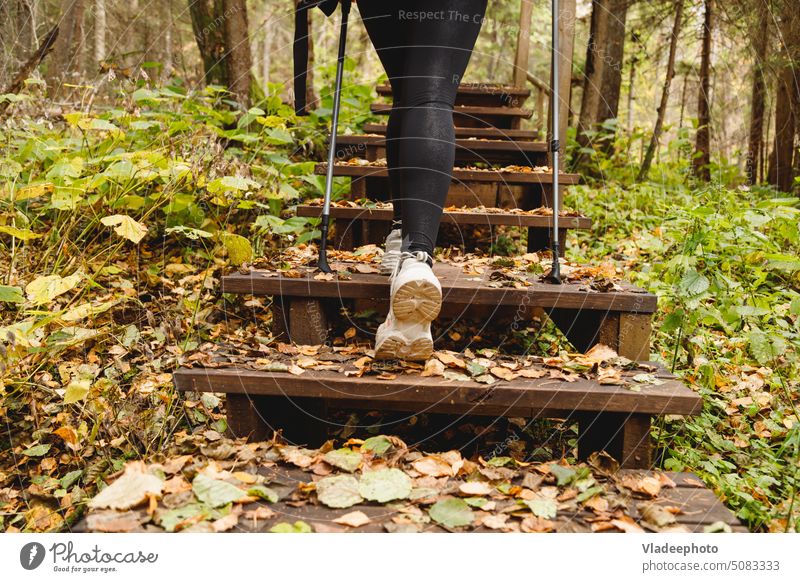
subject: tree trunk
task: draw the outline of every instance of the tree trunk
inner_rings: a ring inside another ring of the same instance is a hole
[[[592,140],[590,133],[604,122],[617,117],[621,85],[626,19],[629,0],[593,0],[589,39],[587,50],[584,83],[578,127],[578,141],[582,147],[590,147]],[[608,140],[602,147],[608,148],[614,141]]]
[[[770,156],[768,176],[769,183],[782,191],[792,191],[794,179],[795,137],[800,126],[800,67],[796,64],[800,58],[800,16],[792,3],[783,2],[779,14],[781,18],[781,32],[783,48],[779,67],[777,91],[773,150]]]
[[[163,75],[165,79],[171,77],[174,70],[173,36],[174,20],[173,22],[172,6],[171,2],[167,2],[165,8],[165,21],[164,44],[163,69]]]
[[[759,4],[759,14],[758,31],[755,38],[754,47],[754,58],[752,87],[750,124],[748,146],[748,154],[746,162],[746,172],[749,184],[754,184],[759,180],[758,171],[763,139],[765,110],[766,88],[764,69],[767,57],[767,50],[769,43],[769,23],[770,15],[766,7]]]
[[[95,61],[98,65],[104,61],[106,57],[106,44],[105,40],[107,23],[106,22],[106,11],[105,0],[95,0],[95,5],[94,38],[95,42],[94,49],[94,57]]]
[[[700,76],[700,86],[698,102],[698,126],[696,137],[695,157],[693,161],[694,173],[700,180],[710,181],[710,79],[712,40],[714,18],[714,0],[705,0],[705,9],[701,55]]]
[[[797,123],[797,104],[796,89],[793,66],[788,62],[783,65],[778,81],[776,101],[775,129],[774,146],[770,161],[769,174],[769,183],[782,191],[787,192],[792,189],[793,177],[794,141]]]
[[[57,85],[60,90],[60,83],[67,74],[78,69],[84,42],[84,35],[83,24],[85,8],[85,0],[61,0],[61,14],[58,37],[53,48],[53,58],[47,68],[47,77],[52,84],[52,89]]]
[[[207,84],[214,84],[226,86],[228,80],[224,60],[225,48],[223,28],[224,12],[223,0],[188,0],[189,9],[192,22],[192,27],[204,67],[204,79]]]
[[[261,52],[261,73],[265,94],[269,95],[268,85],[270,81],[271,57],[272,46],[275,28],[269,24],[269,18],[270,14],[268,1],[265,5],[265,22],[267,22],[264,28]]]
[[[670,44],[666,75],[659,107],[657,113],[657,118],[653,134],[646,153],[637,180],[642,181],[646,179],[649,172],[653,157],[661,135],[670,93],[671,85],[675,72],[675,61],[678,39],[681,30],[684,5],[684,0],[678,0],[676,8],[675,16]]]
[[[34,8],[32,4],[32,0],[17,0],[16,5],[16,17],[17,21],[16,32],[16,45],[18,49],[17,53],[23,55],[27,55],[36,48],[35,43],[35,27]]]
[[[251,69],[252,61],[248,33],[247,9],[245,0],[223,0],[224,8],[224,20],[225,62],[229,89],[235,99],[244,109],[248,109],[250,101]]]

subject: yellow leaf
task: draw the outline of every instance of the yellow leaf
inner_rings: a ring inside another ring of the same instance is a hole
[[[107,226],[113,226],[116,233],[120,236],[137,244],[143,239],[147,232],[147,227],[126,215],[113,215],[101,219],[101,223]]]
[[[36,184],[21,188],[15,194],[14,199],[18,202],[54,193],[55,188],[54,183],[49,183]]]
[[[78,380],[70,383],[67,387],[64,396],[64,403],[69,404],[81,401],[88,395],[91,387],[91,382],[87,380]]]
[[[9,226],[0,226],[0,233],[8,234],[15,238],[23,241],[27,241],[32,239],[41,238],[42,235],[35,233],[28,229],[19,229],[15,227]]]
[[[41,305],[49,303],[56,297],[73,289],[82,279],[83,275],[79,273],[74,274],[63,278],[58,275],[51,275],[38,277],[26,286],[26,292],[28,299],[36,305]]]
[[[231,264],[238,266],[248,261],[252,258],[252,248],[249,241],[244,237],[226,232],[223,236],[223,243],[228,254]]]

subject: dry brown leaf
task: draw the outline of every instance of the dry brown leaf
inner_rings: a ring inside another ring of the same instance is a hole
[[[149,520],[149,516],[144,511],[127,511],[121,512],[110,510],[105,511],[94,511],[89,513],[86,518],[86,523],[87,529],[94,532],[113,533],[127,533],[136,529],[142,524]]]
[[[417,460],[412,463],[413,468],[421,474],[424,475],[436,477],[450,477],[454,476],[453,469],[449,463],[439,456],[426,456]]]
[[[662,482],[658,478],[647,475],[633,474],[627,474],[621,479],[621,484],[625,487],[635,492],[644,494],[655,498],[660,492],[662,486]]]
[[[370,518],[366,514],[361,511],[353,511],[333,520],[336,523],[354,528],[358,528],[371,522]]]
[[[610,347],[604,344],[600,343],[594,346],[584,354],[584,357],[590,361],[596,363],[601,363],[618,357],[618,353]]]
[[[235,505],[229,514],[212,522],[212,527],[214,532],[223,532],[233,528],[238,524],[239,518],[242,513],[242,509],[241,505]]]
[[[156,476],[146,472],[147,468],[143,462],[139,461],[127,463],[123,475],[103,490],[99,494],[89,501],[88,506],[94,509],[129,509],[143,502],[151,495],[161,495],[163,488],[164,482]]]
[[[634,522],[633,519],[628,516],[623,516],[620,518],[611,520],[610,523],[615,527],[626,533],[644,533],[644,529]]]
[[[512,380],[518,376],[515,372],[505,367],[499,366],[495,366],[490,369],[491,373],[497,377],[508,381]]]
[[[555,529],[555,523],[552,521],[534,516],[528,516],[521,521],[521,530],[526,533],[541,533],[550,532]]]
[[[422,371],[421,376],[426,377],[439,376],[443,376],[445,370],[445,366],[442,362],[435,358],[430,358],[425,364],[424,370]]]
[[[460,493],[469,496],[481,496],[490,495],[493,489],[488,483],[477,481],[470,481],[460,484],[459,489]]]
[[[503,530],[507,528],[506,522],[507,522],[510,516],[507,514],[489,514],[481,519],[477,524],[493,530]]]

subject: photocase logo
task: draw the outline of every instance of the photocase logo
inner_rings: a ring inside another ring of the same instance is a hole
[[[23,568],[27,570],[33,570],[40,566],[45,557],[45,548],[41,543],[35,542],[30,542],[23,546],[20,552],[20,562]]]

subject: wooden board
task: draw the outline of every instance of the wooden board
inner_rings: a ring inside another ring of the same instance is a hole
[[[440,262],[434,265],[434,271],[442,285],[444,303],[463,305],[505,305],[550,308],[567,308],[586,312],[599,311],[604,313],[619,312],[649,314],[655,312],[657,305],[657,297],[627,284],[622,285],[623,291],[598,292],[590,290],[585,284],[569,283],[555,285],[531,280],[530,286],[519,288],[486,286],[491,269],[479,276],[466,274],[457,266]],[[311,268],[305,269],[298,278],[283,277],[273,272],[253,271],[247,274],[237,273],[222,277],[222,292],[230,293],[318,298],[357,299],[372,299],[389,297],[389,278],[381,275],[357,273],[351,264],[349,279],[326,281],[313,279],[320,272]],[[343,263],[339,268],[348,266]]]
[[[512,118],[529,119],[532,115],[532,111],[516,107],[491,107],[458,105],[454,107],[454,114],[458,116],[482,119],[483,118]],[[383,115],[389,114],[392,109],[392,105],[383,103],[371,103],[370,108],[371,112],[376,114]]]
[[[458,183],[473,182],[483,182],[505,184],[553,184],[553,176],[551,172],[520,172],[493,170],[482,171],[478,170],[470,170],[456,167],[453,171],[453,180]],[[366,178],[388,178],[388,168],[384,166],[355,165],[337,164],[334,169],[334,176],[341,177]],[[559,184],[568,185],[578,184],[580,180],[579,174],[561,173],[558,180]],[[325,175],[327,171],[327,163],[320,163],[315,166],[315,173],[319,175]]]
[[[545,153],[549,150],[546,143],[539,141],[518,141],[510,140],[457,138],[456,147],[482,152],[491,152],[496,151],[511,152],[518,151],[528,153]],[[386,139],[384,135],[338,135],[337,143],[343,145],[385,146]]]
[[[534,130],[522,130],[490,128],[468,128],[456,127],[455,132],[456,138],[463,138],[467,139],[472,138],[498,140],[524,141],[541,139],[540,133]],[[362,128],[365,133],[386,134],[386,125],[367,123]]]
[[[548,158],[547,148],[544,143],[536,141],[526,141],[467,139],[460,138],[456,140],[455,166],[482,164],[532,166],[546,166]],[[336,160],[342,161],[354,158],[361,158],[373,161],[387,157],[386,145],[384,136],[375,135],[355,136],[340,136],[337,140],[337,149]]]
[[[271,467],[259,467],[257,472],[265,477],[280,499],[274,503],[259,501],[242,505],[244,513],[264,505],[274,512],[269,518],[256,521],[241,518],[237,526],[228,531],[234,533],[248,533],[267,532],[278,523],[293,523],[299,520],[306,522],[317,532],[385,533],[384,523],[391,522],[391,518],[397,514],[396,509],[386,505],[364,502],[345,509],[333,509],[317,504],[290,505],[291,496],[299,483],[305,483],[312,479],[310,474],[295,467],[279,464]],[[663,489],[656,503],[678,507],[683,511],[676,515],[676,522],[693,532],[702,533],[704,528],[716,522],[722,522],[728,525],[735,534],[749,531],[693,473],[676,473],[664,472],[678,485],[672,489]],[[591,532],[591,524],[586,520],[595,517],[593,513],[586,511],[560,511],[554,520],[556,533]],[[336,524],[333,520],[353,511],[361,511],[371,519],[370,523],[355,529]],[[631,498],[628,502],[631,516],[649,533],[653,533],[641,518],[636,506],[644,500]],[[89,532],[87,521],[85,517],[70,528],[73,533]],[[425,525],[423,531],[433,533],[446,533],[445,529],[432,522]],[[163,532],[162,528],[149,524],[134,531],[142,533],[152,533]],[[617,474],[618,479],[630,473],[654,475],[652,471],[631,470],[621,469]],[[468,532],[481,533],[499,533],[484,527],[478,527]],[[699,482],[701,487],[681,485],[685,482]],[[520,479],[516,478],[513,484],[519,484]]]
[[[462,83],[457,90],[457,99],[468,95],[495,96],[508,95],[523,98],[530,96],[530,89],[509,85],[486,83]],[[382,96],[392,96],[391,84],[383,83],[376,86],[376,92]]]
[[[603,412],[621,412],[643,414],[695,414],[702,409],[702,399],[661,367],[659,374],[664,382],[659,385],[641,385],[638,392],[622,386],[602,385],[592,380],[582,379],[572,382],[547,377],[538,379],[519,378],[509,381],[499,381],[491,386],[472,381],[453,381],[440,377],[422,377],[417,374],[404,374],[392,380],[381,379],[376,376],[348,377],[341,373],[309,370],[299,376],[284,372],[268,372],[237,368],[181,368],[173,374],[175,386],[180,391],[218,392],[256,396],[281,396],[287,398],[310,398],[327,400],[357,399],[373,403],[378,410],[383,402],[407,405],[410,411],[419,411],[421,406],[434,413],[438,404],[469,406],[469,414],[483,414],[482,408],[491,407],[493,416],[499,406],[517,414],[527,410],[526,418],[535,418],[540,410],[547,410],[549,416],[566,418],[576,411]]]
[[[543,216],[503,213],[456,211],[443,211],[442,224],[467,225],[508,226],[539,228],[552,228],[552,216]],[[364,207],[330,207],[331,217],[335,219],[354,220],[381,221],[387,222],[393,219],[393,210],[386,208],[379,209]],[[559,227],[571,229],[591,229],[591,220],[585,217],[562,216],[559,220]],[[302,205],[297,207],[297,215],[305,217],[320,217],[323,207],[317,206]]]

